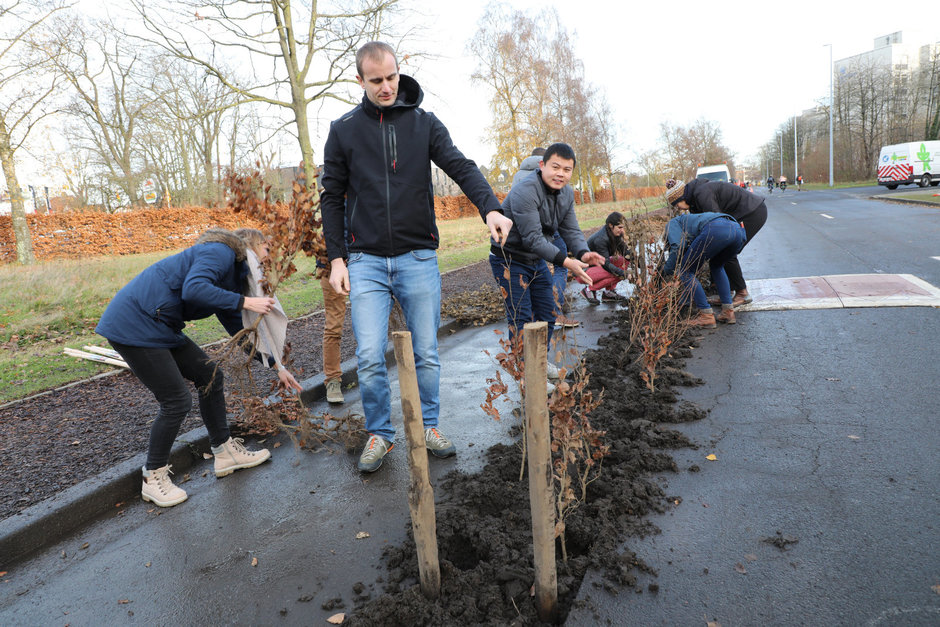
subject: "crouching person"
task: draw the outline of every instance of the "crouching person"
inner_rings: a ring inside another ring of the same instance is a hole
[[[215,315],[232,336],[242,329],[242,310],[263,314],[274,310],[275,298],[242,296],[249,273],[246,263],[248,244],[234,233],[221,229],[210,229],[201,236],[194,245],[147,268],[120,290],[110,302],[95,331],[106,338],[140,380],[157,398],[159,409],[151,430],[146,463],[143,469],[142,498],[164,508],[186,501],[188,494],[170,479],[169,454],[181,425],[191,408],[191,391],[186,381],[191,381],[197,389],[201,417],[209,434],[216,476],[222,477],[236,470],[256,466],[270,458],[269,450],[251,451],[243,446],[242,440],[230,436],[226,413],[222,374],[202,349],[182,332],[186,322]],[[300,391],[301,387],[290,372],[278,364],[278,376],[282,387]],[[267,257],[267,245],[263,241],[253,248],[260,259]]]
[[[631,254],[628,246],[624,238],[625,230],[623,214],[616,212],[611,212],[606,219],[604,227],[592,235],[587,241],[589,249],[601,255],[604,259],[602,266],[591,266],[584,271],[593,280],[592,284],[583,288],[581,293],[591,305],[601,304],[596,292],[601,292],[601,298],[617,302],[627,300],[615,291],[620,281],[626,278]]]
[[[707,328],[716,328],[716,318],[701,285],[696,276],[697,271],[707,260],[710,264],[711,278],[718,290],[722,309],[717,321],[732,324],[736,323],[729,280],[724,268],[725,264],[736,259],[746,240],[744,227],[728,214],[707,212],[696,214],[683,214],[671,219],[667,225],[666,234],[669,256],[663,268],[663,274],[668,276],[677,271],[683,288],[683,296],[686,301],[690,295],[699,314],[690,321],[692,326]]]

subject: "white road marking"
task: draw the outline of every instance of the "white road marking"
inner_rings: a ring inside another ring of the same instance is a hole
[[[824,213],[821,213],[820,215],[825,218],[830,219],[834,219],[834,217]]]
[[[940,256],[932,256],[934,257],[930,257],[936,260],[940,261]]]

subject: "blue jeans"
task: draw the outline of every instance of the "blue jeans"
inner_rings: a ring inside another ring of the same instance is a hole
[[[732,299],[729,280],[724,268],[725,263],[736,259],[745,242],[745,230],[736,222],[722,217],[707,223],[700,233],[685,249],[679,262],[678,274],[686,293],[691,293],[696,307],[703,310],[710,308],[704,290],[694,275],[707,259],[710,264],[710,273],[712,281],[718,290],[722,304],[732,304]]]
[[[504,292],[506,314],[511,339],[522,330],[525,323],[533,321],[548,321],[548,331],[547,342],[551,345],[555,316],[555,300],[553,294],[553,278],[545,261],[540,259],[532,265],[513,260],[508,263],[509,279],[505,275],[507,266],[506,260],[490,253],[489,260],[494,277]]]
[[[564,295],[566,287],[568,270],[564,267],[555,265],[553,269],[552,279],[554,296],[556,308],[556,316],[560,316],[563,312],[562,308],[564,303]],[[556,232],[553,244],[566,255],[568,251],[565,240]]]
[[[435,250],[416,250],[393,257],[376,256],[364,253],[351,253],[347,264],[350,280],[350,302],[352,326],[357,342],[358,378],[367,431],[391,442],[396,434],[391,422],[391,396],[385,358],[388,342],[388,322],[393,296],[401,306],[412,341],[424,427],[437,427],[440,410],[440,369],[437,334],[440,325],[441,283]]]

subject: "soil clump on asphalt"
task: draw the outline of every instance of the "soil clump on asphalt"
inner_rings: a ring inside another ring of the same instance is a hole
[[[675,505],[681,498],[667,495],[653,474],[679,471],[669,450],[696,446],[670,425],[704,418],[705,412],[689,402],[677,402],[676,387],[702,383],[681,369],[696,338],[685,336],[660,363],[656,393],[649,392],[640,379],[636,353],[627,353],[630,320],[624,309],[615,313],[616,331],[602,339],[601,347],[583,355],[594,395],[603,390],[603,403],[590,414],[593,427],[607,431],[604,441],[611,449],[599,478],[589,486],[587,499],[566,518],[567,564],[562,561],[560,548],[556,547],[559,598],[557,622],[563,623],[579,590],[584,573],[590,568],[604,572],[604,585],[615,591],[636,586],[638,571],[656,572],[623,545],[629,538],[657,532],[646,516]],[[418,585],[418,566],[414,541],[384,551],[387,573],[382,579],[385,594],[358,604],[350,617],[352,625],[508,625],[539,624],[533,597],[534,567],[527,477],[520,482],[521,448],[497,444],[486,452],[486,465],[478,474],[450,473],[438,488],[437,530],[442,586],[439,600],[425,600]]]

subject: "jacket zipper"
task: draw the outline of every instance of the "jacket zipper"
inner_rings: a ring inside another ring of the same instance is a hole
[[[390,200],[390,181],[388,167],[384,168],[385,178],[386,194],[385,198],[386,202],[386,209],[388,244],[390,255],[393,251],[392,226]],[[379,124],[380,126],[380,135],[382,139],[383,155],[383,163],[388,161],[389,153],[391,148],[386,140],[386,135],[384,129],[384,112],[380,112]]]

